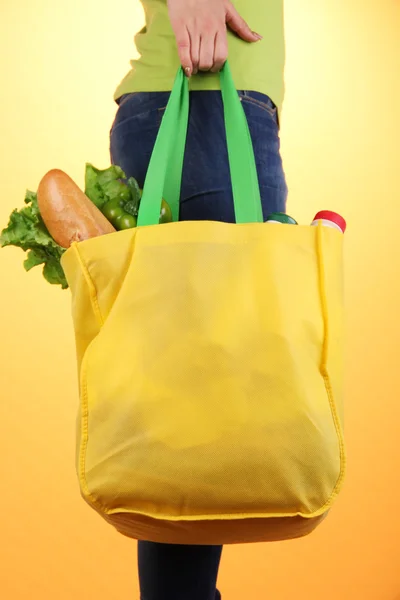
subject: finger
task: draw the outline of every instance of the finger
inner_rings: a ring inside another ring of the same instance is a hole
[[[200,49],[199,66],[199,70],[206,72],[210,71],[214,65],[214,55],[215,35],[213,36],[208,34],[200,37]]]
[[[261,40],[263,36],[252,31],[246,22],[238,13],[233,6],[229,6],[226,16],[226,22],[230,29],[236,33],[239,37],[246,41],[251,42],[255,42]]]
[[[214,54],[214,64],[211,70],[214,74],[220,71],[228,58],[228,50],[226,30],[225,28],[222,32],[218,32],[215,39]]]
[[[191,46],[189,33],[185,25],[181,25],[176,28],[175,33],[176,38],[179,57],[182,66],[187,76],[190,77],[193,71],[193,66],[191,58]]]
[[[199,69],[200,53],[200,35],[194,31],[194,32],[190,31],[189,33],[191,42],[191,59],[193,70],[193,75],[197,74]]]

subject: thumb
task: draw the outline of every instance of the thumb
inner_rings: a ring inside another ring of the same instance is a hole
[[[248,42],[256,42],[262,39],[262,36],[252,31],[246,22],[238,13],[234,7],[230,4],[229,4],[226,15],[226,20],[227,26],[239,36],[239,37]]]

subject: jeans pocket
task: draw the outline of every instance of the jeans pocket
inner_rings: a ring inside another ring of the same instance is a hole
[[[240,96],[242,103],[247,105],[252,106],[265,112],[277,122],[278,117],[277,112],[277,107],[270,98],[266,95],[256,92],[248,91],[244,91]]]
[[[123,106],[124,103],[130,100],[137,92],[131,92],[133,93],[128,93],[124,94],[118,98],[116,102],[118,106],[119,107]]]
[[[170,93],[166,92],[134,92],[122,96],[119,101],[119,105],[110,132],[111,134],[122,127],[131,127],[135,128],[146,127],[147,123],[152,122],[159,126],[166,108]]]

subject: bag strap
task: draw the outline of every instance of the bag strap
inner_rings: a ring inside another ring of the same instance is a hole
[[[158,225],[162,199],[164,196],[171,208],[173,220],[178,222],[181,184],[189,114],[189,87],[188,80],[181,67],[179,69],[160,128],[147,171],[138,217],[138,226]],[[225,63],[220,75],[229,161],[232,184],[236,223],[263,222],[262,208],[256,166],[251,138],[246,117],[233,81],[229,65]]]

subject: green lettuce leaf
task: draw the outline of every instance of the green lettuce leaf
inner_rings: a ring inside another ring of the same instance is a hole
[[[65,276],[65,275],[60,263],[61,256],[66,251],[56,243],[48,232],[40,215],[37,200],[37,194],[28,190],[25,197],[25,202],[26,206],[20,210],[14,210],[10,216],[8,225],[2,232],[0,236],[0,247],[13,246],[19,247],[27,253],[27,257],[24,263],[25,270],[28,271],[34,267],[43,264],[43,274],[46,280],[52,284],[61,285],[62,289],[69,288]]]
[[[137,217],[141,194],[137,181],[133,178],[126,179],[124,171],[119,167],[114,165],[106,169],[102,170],[96,169],[92,164],[86,164],[85,181],[85,194],[101,211],[107,202],[116,199],[120,199],[124,208],[128,205],[127,212]]]
[[[114,165],[104,170],[99,170],[87,162],[85,174],[85,193],[90,200],[101,210],[108,200],[120,195],[129,194],[129,190],[122,180],[125,179],[125,174],[120,167]],[[126,200],[130,200],[129,196]]]
[[[26,271],[43,264],[43,274],[46,280],[52,284],[61,285],[62,289],[67,289],[68,285],[60,261],[65,249],[59,246],[50,235],[40,215],[36,193],[28,190],[25,197],[25,207],[19,210],[14,210],[10,216],[8,225],[2,232],[0,236],[0,247],[11,246],[19,247],[27,253],[24,267]],[[121,168],[115,165],[103,170],[97,169],[88,162],[85,173],[85,195],[101,210],[108,201],[119,198],[128,209],[129,214],[137,216],[141,193],[135,179],[131,178],[127,180],[125,174]]]

